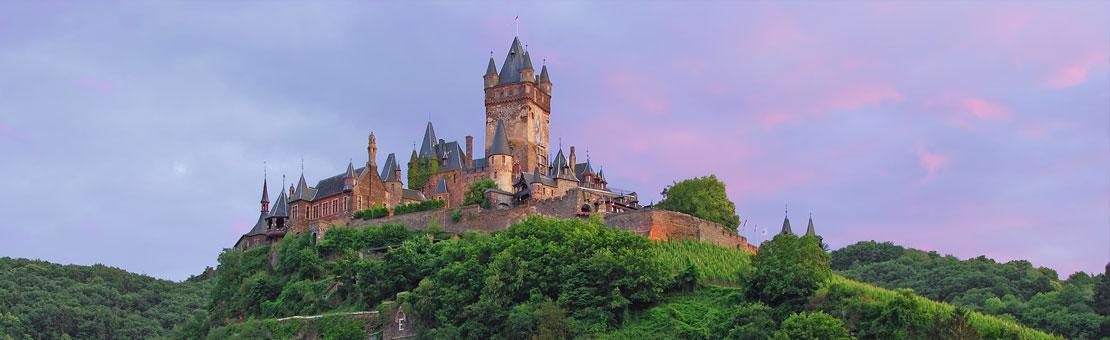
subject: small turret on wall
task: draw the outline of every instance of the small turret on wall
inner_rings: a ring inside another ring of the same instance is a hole
[[[511,149],[501,121],[498,121],[491,146],[487,153],[487,165],[489,166],[491,179],[496,183],[498,189],[507,192],[512,192],[512,180],[514,161]]]

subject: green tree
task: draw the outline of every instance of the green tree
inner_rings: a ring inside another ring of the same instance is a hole
[[[1103,316],[1110,316],[1110,262],[1104,267],[1104,273],[1096,277],[1097,279],[1094,285],[1094,295],[1093,302],[1091,307],[1098,313]]]
[[[486,189],[495,189],[497,186],[493,180],[486,178],[478,180],[471,184],[467,191],[465,193],[463,205],[477,204],[485,209],[490,209],[490,203],[485,194]]]
[[[818,311],[810,313],[801,313],[793,314],[783,321],[780,331],[776,333],[776,338],[787,339],[851,339],[848,332],[843,323],[843,322],[823,312]]]
[[[835,270],[844,270],[856,265],[861,265],[887,261],[895,259],[901,256],[905,249],[890,242],[862,241],[831,252],[831,268]]]
[[[776,327],[776,323],[772,317],[773,311],[771,308],[761,303],[756,303],[739,307],[733,319],[733,328],[728,332],[727,339],[742,339],[746,340],[769,339],[774,335]]]
[[[782,233],[763,243],[753,260],[753,264],[756,268],[750,283],[749,296],[772,306],[777,306],[786,310],[798,310],[819,287],[831,277],[832,273],[829,267],[829,255],[820,247],[820,239],[814,236],[798,237],[792,234]]]
[[[439,172],[440,170],[439,162],[432,159],[419,157],[414,159],[410,160],[409,165],[408,177],[409,189],[418,190],[422,189],[426,184],[431,176]]]
[[[735,229],[740,224],[740,219],[736,212],[735,204],[727,196],[724,183],[718,180],[715,175],[700,177],[684,180],[667,187],[664,191],[665,198],[656,204],[656,208],[684,213],[721,224],[726,230],[735,233]]]

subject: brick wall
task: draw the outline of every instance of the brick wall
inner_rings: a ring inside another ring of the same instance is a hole
[[[636,233],[654,240],[697,240],[726,247],[742,249],[754,252],[755,248],[748,243],[746,238],[727,231],[719,224],[689,215],[677,212],[652,209],[644,209],[628,212],[606,214],[605,223],[611,227],[624,229]]]

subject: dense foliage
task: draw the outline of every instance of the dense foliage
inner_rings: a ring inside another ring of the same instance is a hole
[[[409,189],[420,190],[425,186],[432,175],[438,173],[440,169],[438,160],[430,159],[432,158],[412,157],[408,165],[408,171],[407,176]]]
[[[717,179],[714,174],[704,177],[700,177],[684,180],[669,186],[663,192],[665,198],[656,204],[656,208],[680,212],[718,223],[724,226],[726,230],[734,233],[741,220],[736,212],[735,204],[728,198],[725,189],[725,184]]]
[[[86,266],[54,264],[42,261],[2,257],[0,261],[0,338],[21,339],[27,338],[38,339],[65,338],[92,339],[126,339],[165,337],[173,327],[194,315],[203,315],[206,302],[207,280],[197,279],[182,283],[161,280],[101,265]]]
[[[761,244],[758,252],[753,261],[755,268],[754,274],[750,283],[749,297],[772,306],[778,306],[783,310],[797,310],[833,275],[829,266],[829,255],[822,249],[820,237],[814,236],[805,236],[800,238],[790,233],[781,233],[772,239]]]
[[[441,209],[446,206],[446,202],[442,200],[437,200],[433,199],[419,202],[415,202],[400,204],[394,207],[394,215],[400,215],[417,212]]]
[[[866,242],[857,243],[832,252],[833,267],[848,278],[889,288],[911,288],[915,293],[931,299],[947,302],[976,311],[998,316],[1049,332],[1076,339],[1097,338],[1110,335],[1110,320],[1104,310],[1101,315],[1097,308],[1107,300],[1097,298],[1097,291],[1107,289],[1106,273],[1093,277],[1081,272],[1061,281],[1052,269],[1033,267],[1028,261],[1014,261],[1000,263],[982,256],[966,260],[913,249],[908,249],[889,243]]]
[[[463,205],[476,204],[483,208],[488,209],[490,208],[490,203],[484,192],[489,189],[494,189],[498,187],[493,180],[486,178],[478,180],[471,184],[471,185],[465,193]]]
[[[369,219],[374,219],[388,216],[389,210],[383,205],[379,204],[370,208],[358,211],[356,211],[353,215],[354,218],[366,220]]]

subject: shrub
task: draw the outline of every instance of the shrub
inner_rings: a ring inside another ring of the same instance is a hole
[[[847,330],[844,326],[843,322],[823,312],[817,311],[818,312],[793,314],[781,323],[781,330],[776,333],[776,338],[787,339],[851,339]]]
[[[463,205],[477,204],[485,209],[490,209],[490,203],[485,195],[485,191],[488,189],[493,189],[497,187],[495,182],[492,179],[484,178],[473,182],[465,194]]]
[[[461,209],[457,208],[452,212],[452,214],[451,218],[453,222],[457,222],[456,223],[460,221],[462,217],[462,214]]]
[[[389,211],[384,205],[378,204],[373,207],[355,212],[353,215],[354,218],[363,219],[363,220],[374,219],[388,216]]]
[[[446,206],[446,202],[442,200],[427,200],[425,201],[401,204],[394,207],[394,215],[400,215],[417,212],[440,209],[444,208]]]
[[[812,236],[799,238],[792,234],[783,233],[762,244],[753,260],[755,272],[750,283],[749,295],[753,298],[786,311],[798,311],[810,296],[828,280],[832,274],[829,264],[829,255],[821,248],[819,238]]]

